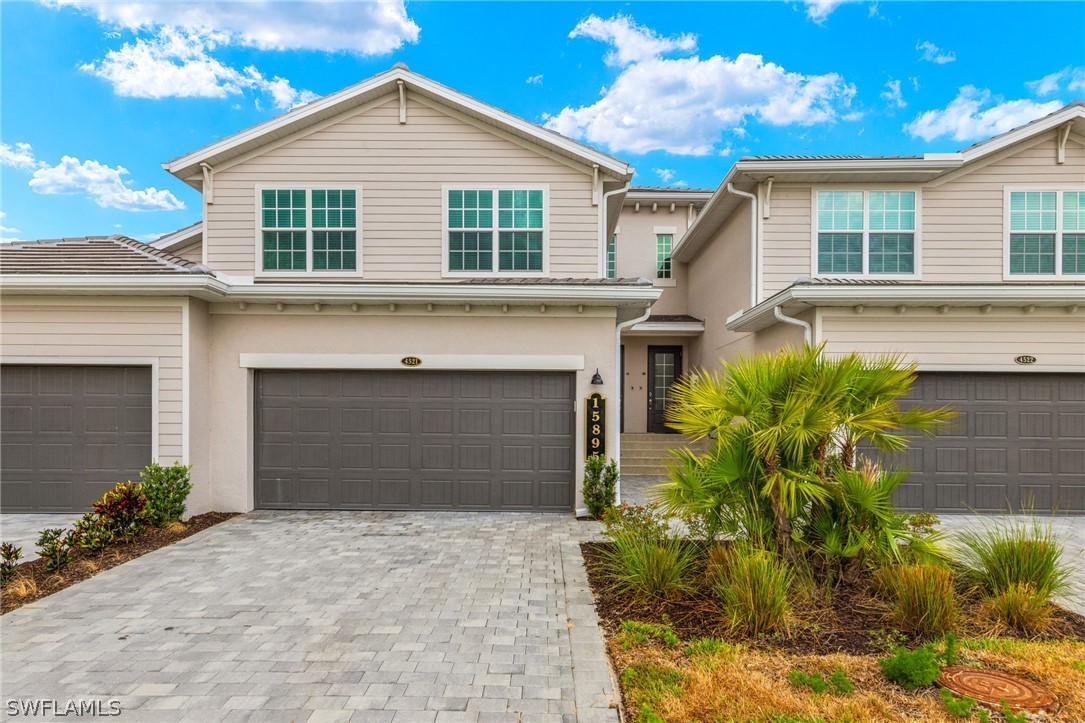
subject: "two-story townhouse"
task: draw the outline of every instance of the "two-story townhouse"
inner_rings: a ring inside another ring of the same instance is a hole
[[[131,478],[152,458],[193,464],[192,512],[265,508],[356,509],[575,510],[589,440],[616,440],[618,414],[607,416],[609,428],[594,433],[583,424],[584,399],[596,391],[617,400],[618,325],[643,314],[662,293],[647,280],[606,278],[606,239],[612,236],[632,171],[628,164],[475,100],[397,65],[389,71],[164,164],[167,170],[203,194],[203,221],[151,247],[120,236],[12,244],[0,250],[3,435],[1,492],[4,511],[81,510],[116,480]]]
[[[695,340],[693,354],[701,366],[788,344],[825,343],[827,353],[899,354],[918,363],[919,379],[911,397],[930,405],[950,405],[961,413],[952,428],[932,439],[918,439],[902,462],[914,471],[897,498],[904,507],[944,511],[1022,509],[1085,512],[1085,104],[1075,103],[1053,114],[958,152],[910,157],[752,157],[736,163],[674,252],[674,261],[688,265],[688,313],[704,319],[705,332]]]

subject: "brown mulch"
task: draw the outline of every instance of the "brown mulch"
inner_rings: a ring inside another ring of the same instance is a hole
[[[798,606],[789,634],[758,638],[747,638],[728,630],[710,590],[703,586],[688,594],[647,604],[615,590],[605,574],[603,552],[610,542],[588,542],[581,545],[598,616],[609,638],[616,634],[622,621],[629,620],[652,623],[667,623],[680,638],[715,637],[748,644],[751,648],[803,655],[821,655],[838,653],[864,655],[884,653],[889,646],[923,641],[910,639],[893,630],[888,607],[873,596],[865,584],[836,586],[830,604],[810,600]],[[1085,640],[1085,617],[1058,607],[1045,639],[1079,641]],[[982,626],[978,599],[968,599],[963,604],[960,615],[962,636],[983,635],[991,632]],[[997,637],[1015,637],[1000,630]]]
[[[90,554],[78,549],[71,552],[72,562],[58,571],[46,571],[44,561],[40,558],[22,563],[17,568],[13,579],[0,590],[0,615],[64,589],[104,571],[181,540],[233,517],[239,513],[211,512],[194,516],[187,521],[175,523],[165,528],[150,528],[141,535],[127,543],[120,541],[99,554]]]

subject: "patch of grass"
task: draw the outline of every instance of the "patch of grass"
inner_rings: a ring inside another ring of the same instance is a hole
[[[825,718],[818,716],[810,716],[779,713],[773,713],[762,719],[763,723],[829,723]]]
[[[38,588],[33,578],[21,575],[16,575],[5,587],[5,593],[12,595],[20,599],[37,595]]]
[[[656,640],[670,647],[675,647],[681,644],[681,640],[669,625],[626,620],[621,623],[619,637],[623,644],[627,647],[637,644],[644,644],[652,640]]]
[[[772,553],[755,548],[735,546],[729,549],[728,559],[721,569],[714,588],[724,615],[732,629],[756,636],[786,631],[791,608],[789,596],[793,577],[790,568]]]
[[[889,656],[879,659],[879,665],[886,677],[906,690],[914,691],[933,684],[941,672],[941,663],[933,645],[927,644],[913,650],[897,647]]]
[[[845,672],[838,668],[827,679],[820,673],[809,674],[796,668],[789,673],[788,679],[791,685],[797,688],[806,687],[819,694],[826,693],[832,693],[838,695],[849,695],[855,692],[855,687],[848,678]]]
[[[1065,590],[1069,580],[1069,571],[1062,561],[1062,550],[1051,527],[1042,525],[1037,521],[1019,522],[1006,519],[979,530],[966,531],[960,534],[958,555],[969,576],[989,594],[998,594],[1016,586],[1027,585],[1046,600],[1052,596]]]
[[[940,691],[940,697],[946,709],[953,717],[960,718],[966,718],[970,716],[973,709],[978,702],[973,698],[966,696],[958,698],[948,689],[942,688]]]
[[[954,576],[953,572],[941,566],[918,564],[906,565],[895,565],[879,569],[875,576],[875,587],[893,604],[893,620],[901,630],[921,635],[940,634],[953,629],[958,619],[958,611]]]
[[[692,658],[706,656],[711,656],[733,652],[736,647],[717,638],[708,637],[691,640],[687,645],[684,652],[687,657]]]
[[[645,535],[619,533],[612,536],[613,546],[605,551],[607,573],[618,589],[640,600],[666,598],[692,589],[691,574],[696,558],[696,548],[675,537],[656,539]]]
[[[987,599],[985,606],[997,620],[1010,628],[1027,635],[1036,635],[1048,629],[1052,620],[1052,608],[1046,595],[1026,583],[1013,583],[1005,589],[993,594]]]
[[[1070,667],[1082,673],[1085,673],[1085,661],[1079,660],[1071,660],[1069,663]]]
[[[620,680],[627,699],[637,714],[636,721],[644,723],[653,723],[657,720],[662,720],[655,711],[655,707],[665,696],[676,696],[680,694],[685,677],[679,670],[650,663],[640,663],[629,666],[621,673]]]

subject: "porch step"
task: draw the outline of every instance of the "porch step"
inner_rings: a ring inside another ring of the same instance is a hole
[[[621,471],[623,475],[659,476],[667,474],[667,466],[671,459],[670,450],[688,447],[698,451],[704,450],[704,442],[695,443],[681,435],[665,434],[621,434]]]

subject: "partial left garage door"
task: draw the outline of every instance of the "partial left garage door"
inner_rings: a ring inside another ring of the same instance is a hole
[[[413,371],[260,371],[256,375],[255,472],[255,502],[258,509],[385,509],[570,511],[574,503],[573,373]]]
[[[151,461],[152,399],[152,376],[150,367],[5,365],[0,370],[0,509],[4,512],[77,512],[87,510],[93,501],[119,481],[138,480],[139,471]]]

